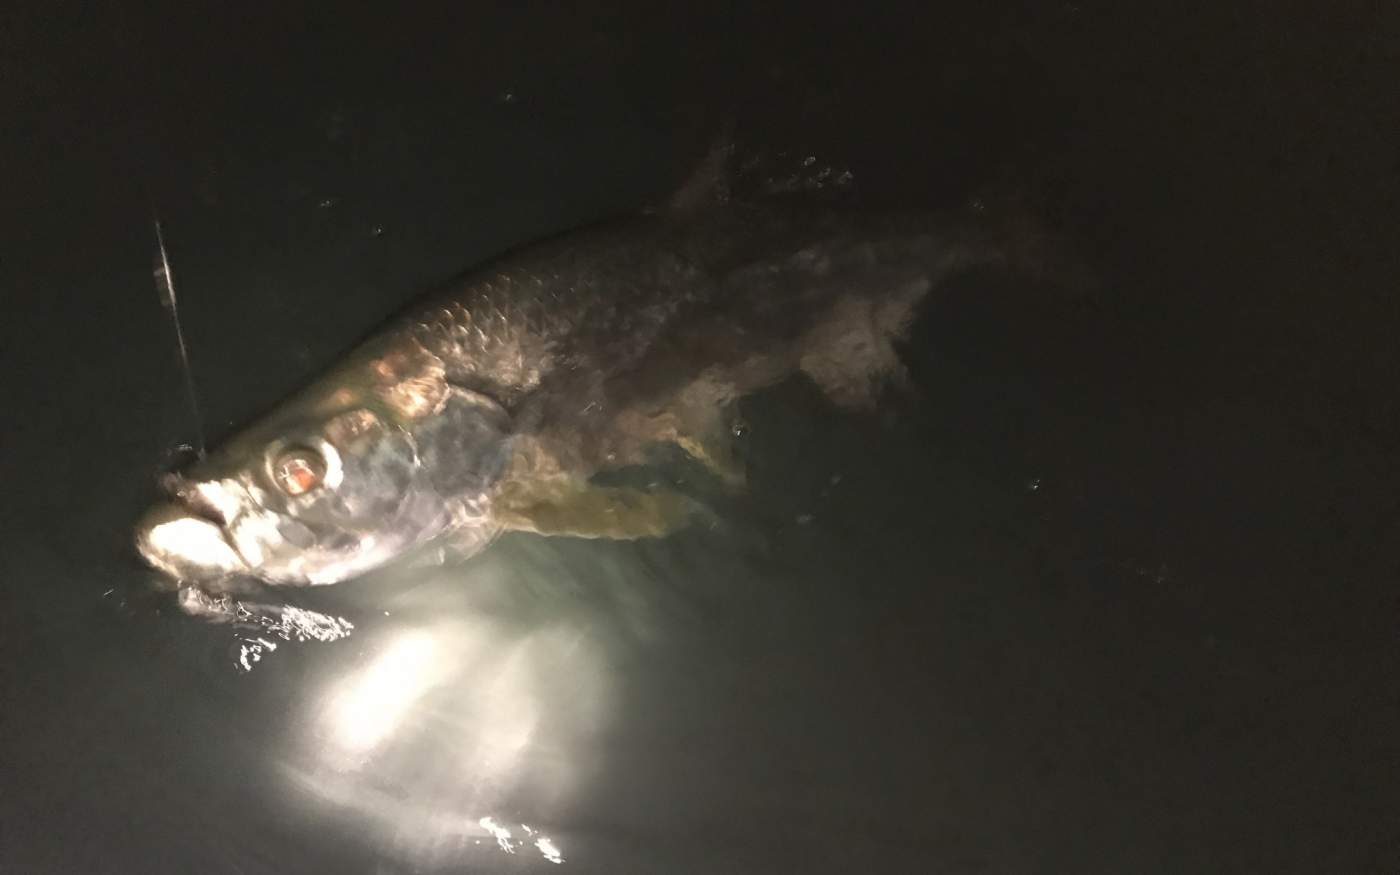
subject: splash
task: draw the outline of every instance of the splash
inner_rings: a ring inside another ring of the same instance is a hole
[[[494,838],[501,849],[507,853],[515,853],[515,846],[511,830],[499,824],[491,816],[481,818],[478,822],[479,826],[484,829]]]
[[[488,816],[480,819],[477,824],[496,840],[498,847],[506,853],[514,854],[518,848],[525,846],[524,840],[515,840],[511,830],[501,824],[493,817]],[[527,838],[533,840],[532,844],[544,859],[555,864],[563,864],[565,860],[559,847],[551,838],[538,832],[529,825],[521,822],[520,826]]]
[[[533,838],[535,847],[545,859],[554,864],[563,864],[565,860],[559,847],[547,836],[539,833],[527,824],[522,823],[521,825],[527,836]]]
[[[289,605],[271,605],[237,600],[229,595],[214,596],[196,587],[187,587],[180,592],[178,599],[180,608],[188,614],[218,622],[232,623],[237,627],[238,654],[235,659],[236,668],[243,672],[250,672],[264,656],[276,650],[279,642],[335,641],[349,636],[355,627],[349,620]]]
[[[545,859],[552,863],[561,864],[566,861],[560,850],[550,838],[546,836],[541,836],[536,839],[535,844],[537,849]]]

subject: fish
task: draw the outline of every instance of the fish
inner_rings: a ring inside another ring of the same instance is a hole
[[[932,292],[968,269],[1022,263],[1014,237],[977,210],[883,213],[843,207],[731,198],[710,159],[664,208],[601,223],[517,248],[426,294],[303,388],[199,459],[160,478],[161,496],[135,524],[136,553],[171,582],[226,592],[240,579],[276,587],[337,584],[424,551],[443,550],[460,559],[473,556],[506,531],[586,538],[631,539],[666,536],[704,516],[699,501],[672,489],[608,485],[606,474],[649,464],[658,448],[678,448],[730,488],[742,490],[747,478],[734,449],[739,399],[794,377],[807,377],[840,409],[869,410],[887,388],[908,378],[896,349]]]

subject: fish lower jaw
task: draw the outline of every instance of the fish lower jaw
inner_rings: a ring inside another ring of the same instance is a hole
[[[208,581],[247,572],[246,564],[240,554],[229,544],[221,528],[209,520],[191,513],[175,504],[162,504],[154,507],[144,515],[136,527],[135,544],[138,554],[153,568],[177,580],[192,582]]]

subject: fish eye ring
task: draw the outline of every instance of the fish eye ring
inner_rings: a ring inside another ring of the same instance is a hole
[[[296,497],[303,495],[324,483],[327,471],[326,461],[321,453],[308,447],[298,446],[286,449],[277,456],[271,467],[272,478],[280,490],[289,496]]]

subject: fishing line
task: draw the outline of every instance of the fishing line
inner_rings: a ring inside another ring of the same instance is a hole
[[[152,208],[157,247],[154,273],[161,304],[170,311],[174,327],[188,402],[194,423],[197,455],[201,459],[206,455],[205,438],[196,385],[182,326],[176,294],[161,222]]]

